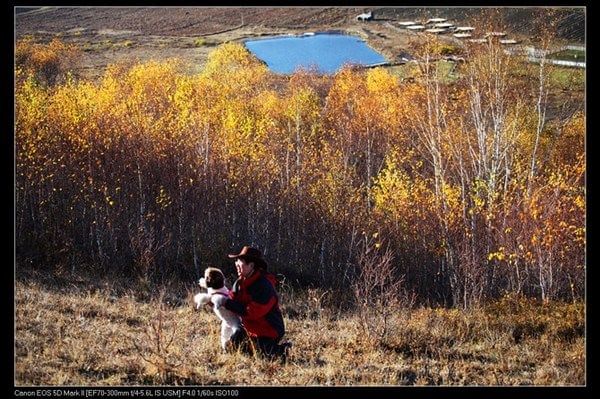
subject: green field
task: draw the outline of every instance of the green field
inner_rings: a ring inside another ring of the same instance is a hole
[[[445,60],[435,61],[437,69],[437,76],[440,80],[441,83],[448,84],[453,83],[460,77],[456,71],[455,63]],[[419,67],[414,63],[406,63],[408,64],[385,67],[391,74],[401,79],[415,78],[420,75]]]
[[[548,57],[552,59],[581,62],[585,62],[585,51],[575,50],[564,50],[559,52],[551,54]]]

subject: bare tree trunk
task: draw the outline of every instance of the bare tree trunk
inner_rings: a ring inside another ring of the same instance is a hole
[[[320,277],[324,282],[326,277],[325,270],[325,261],[324,263],[325,252],[326,236],[322,241],[319,256],[319,261]]]
[[[527,187],[527,196],[531,195],[531,190],[536,171],[536,158],[541,134],[545,125],[545,120],[547,100],[548,91],[546,88],[545,81],[547,78],[545,74],[545,62],[546,58],[544,54],[540,61],[539,72],[539,79],[538,94],[536,106],[537,122],[534,144],[532,151],[530,168]]]
[[[200,279],[201,275],[202,277],[202,272],[201,272],[199,263],[198,258],[196,246],[196,238],[194,225],[192,225],[191,240],[193,257],[194,271],[195,271],[196,279]]]
[[[139,202],[139,215],[138,213],[139,218],[140,226],[144,227],[145,223],[144,221],[145,207],[145,196],[143,191],[142,180],[142,175],[140,166],[138,158],[136,160],[136,167],[138,184]]]
[[[183,238],[183,221],[184,217],[183,200],[183,193],[182,180],[180,174],[180,169],[181,165],[179,161],[177,163],[177,172],[178,194],[178,231],[176,255],[176,263],[178,263],[181,257]]]
[[[95,195],[92,184],[94,181],[91,156],[91,149],[88,153],[88,175],[91,180],[89,183],[89,190],[90,198],[92,202],[93,213],[94,217],[92,230],[95,237],[95,240],[98,253],[98,259],[102,267],[104,267],[104,253],[102,245],[102,241],[100,236],[99,225],[100,221],[98,215],[98,204],[96,200]]]
[[[209,166],[210,147],[209,134],[209,128],[207,124],[204,129],[204,163],[203,167],[205,176],[207,174],[207,170]]]
[[[372,144],[371,133],[369,125],[367,123],[367,157],[366,161],[367,173],[366,183],[367,193],[367,213],[369,213],[371,209],[371,198],[370,191],[371,187],[372,169]]]

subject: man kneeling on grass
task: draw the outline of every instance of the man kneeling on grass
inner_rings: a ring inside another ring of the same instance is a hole
[[[274,275],[267,272],[267,265],[259,250],[245,245],[240,253],[227,255],[234,260],[238,276],[234,284],[229,298],[222,296],[213,297],[212,301],[217,307],[221,306],[240,315],[243,327],[231,337],[228,346],[232,350],[239,350],[249,354],[257,353],[270,359],[279,358],[285,362],[288,353],[291,343],[278,344],[285,332],[284,321],[278,303],[278,298],[275,288],[277,281]]]

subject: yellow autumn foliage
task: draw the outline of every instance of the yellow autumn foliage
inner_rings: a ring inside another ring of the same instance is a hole
[[[182,265],[195,253],[214,253],[214,245],[230,245],[233,240],[263,240],[285,267],[292,267],[291,252],[299,259],[305,257],[307,265],[346,265],[357,231],[378,231],[377,245],[397,245],[403,264],[419,271],[411,283],[424,290],[435,283],[445,287],[450,277],[480,285],[487,266],[502,266],[500,282],[517,280],[534,293],[539,273],[522,277],[523,265],[543,272],[549,263],[558,265],[556,273],[581,280],[585,245],[585,116],[579,113],[546,127],[536,159],[538,168],[530,178],[535,122],[527,96],[502,86],[503,121],[493,130],[493,79],[500,77],[510,84],[509,63],[499,52],[477,61],[470,72],[480,80],[460,81],[437,92],[426,82],[401,82],[382,67],[363,71],[347,68],[328,78],[300,72],[289,78],[276,77],[240,44],[227,43],[213,50],[200,74],[184,74],[180,60],[112,65],[96,82],[69,78],[49,87],[25,67],[29,58],[34,69],[52,57],[31,42],[18,43],[19,59],[15,92],[15,120],[18,246],[54,255],[65,241],[80,254],[101,262],[111,259],[124,270],[149,270],[140,266],[177,256]],[[481,122],[472,112],[478,89],[484,109]],[[55,43],[50,46],[56,55],[68,50]],[[322,273],[336,273],[333,266]]]

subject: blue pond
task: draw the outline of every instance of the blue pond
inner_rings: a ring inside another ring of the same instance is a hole
[[[300,68],[307,69],[316,68],[319,73],[334,73],[346,64],[369,66],[386,63],[386,59],[368,46],[365,42],[356,37],[342,34],[321,33],[315,34],[310,33],[299,36],[285,36],[256,40],[249,40],[245,42],[246,47],[258,58],[265,62],[272,71],[282,74],[289,74]]]

